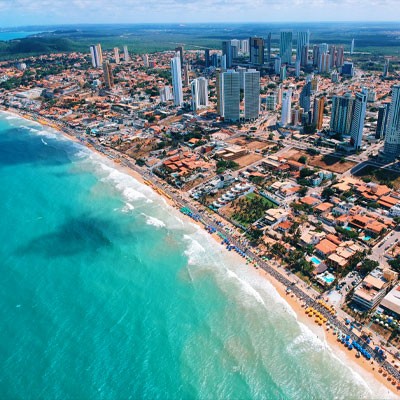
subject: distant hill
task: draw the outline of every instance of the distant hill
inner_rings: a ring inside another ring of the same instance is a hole
[[[7,58],[20,57],[21,55],[30,56],[28,55],[46,54],[54,52],[67,52],[74,51],[76,47],[72,40],[64,38],[38,38],[35,37],[31,38],[26,38],[4,42],[0,42],[0,58]]]

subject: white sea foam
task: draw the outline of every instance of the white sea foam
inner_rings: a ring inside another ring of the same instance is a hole
[[[261,304],[265,306],[265,302],[260,294],[250,283],[245,280],[240,278],[236,273],[229,269],[226,269],[228,276],[229,276],[235,279],[239,282],[241,287],[245,292],[253,297]]]
[[[42,138],[41,140],[44,145],[48,145],[48,143]]]
[[[144,185],[141,184],[132,178],[131,176],[120,171],[115,168],[111,167],[104,163],[99,160],[97,160],[93,157],[92,159],[98,162],[102,170],[109,174],[105,177],[101,180],[108,180],[112,181],[116,189],[121,192],[128,201],[132,201],[141,200],[145,199],[146,203],[150,203],[154,202],[148,197],[151,195],[151,190]]]
[[[141,214],[146,217],[146,224],[149,225],[156,227],[164,227],[166,226],[164,222],[152,216],[149,216],[143,213]]]
[[[190,242],[188,247],[184,252],[184,253],[188,258],[188,263],[189,265],[193,265],[200,264],[204,262],[204,257],[205,251],[204,247],[201,246],[199,242],[188,235],[184,235],[184,239]]]
[[[134,210],[134,206],[131,203],[127,202],[126,202],[124,207],[122,207],[121,211],[124,213],[128,213],[133,210]]]

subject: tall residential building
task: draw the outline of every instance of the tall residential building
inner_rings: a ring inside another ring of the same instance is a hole
[[[221,68],[221,59],[222,57],[216,53],[213,53],[211,57],[211,65],[216,68]]]
[[[245,40],[241,40],[241,44],[240,45],[241,49],[241,53],[244,54],[249,54],[249,40],[247,39],[243,39]]]
[[[385,61],[383,73],[383,77],[388,77],[389,73],[389,60],[387,59],[385,59]]]
[[[319,98],[315,98],[314,100],[313,113],[313,123],[316,127],[319,131],[320,130],[322,129],[324,110],[325,100],[324,96]]]
[[[149,66],[149,59],[148,54],[144,54],[143,59],[143,66],[146,68],[150,67]]]
[[[344,75],[353,77],[354,75],[354,67],[352,62],[344,62],[343,66],[341,68],[341,75]]]
[[[95,45],[91,45],[90,47],[91,59],[93,67],[98,68],[102,67],[103,63],[103,59],[101,45],[99,44]]]
[[[228,70],[222,74],[223,95],[223,114],[225,120],[234,121],[238,121],[240,118],[240,78],[239,73],[232,70]]]
[[[342,46],[338,46],[336,50],[337,54],[336,55],[336,61],[335,66],[338,68],[342,67],[344,63],[344,47]]]
[[[253,64],[260,65],[264,64],[264,40],[261,38],[252,37],[249,39],[250,55],[250,63]]]
[[[331,132],[338,133],[342,135],[350,135],[351,124],[353,113],[354,103],[354,99],[350,93],[346,93],[344,96],[333,96],[332,100],[331,117],[330,128]]]
[[[330,57],[329,62],[329,66],[330,68],[334,68],[336,64],[337,50],[337,49],[336,45],[331,45],[333,44],[329,45],[329,53]]]
[[[125,62],[131,61],[130,60],[129,53],[127,45],[125,45],[123,46],[124,54],[124,58]]]
[[[270,61],[271,59],[271,38],[272,34],[273,33],[269,32],[267,38],[267,61]]]
[[[166,102],[173,99],[173,98],[170,86],[165,86],[159,89],[160,97],[160,102]]]
[[[384,138],[386,134],[387,124],[389,112],[390,103],[384,103],[379,107],[378,111],[378,115],[376,131],[375,137],[376,139],[380,139]]]
[[[280,67],[280,81],[282,82],[286,80],[286,65],[284,65]]]
[[[278,88],[277,93],[276,99],[277,105],[281,105],[282,103],[283,93],[282,84],[279,84]]]
[[[114,86],[114,82],[111,65],[110,65],[108,61],[104,61],[103,64],[103,69],[105,84],[106,88],[110,89]]]
[[[174,105],[177,106],[182,106],[183,102],[183,94],[182,83],[181,66],[180,57],[177,53],[175,57],[171,59],[171,69],[173,89],[174,101]]]
[[[184,85],[185,87],[189,86],[189,65],[187,64],[185,64],[183,68],[183,74],[184,78],[183,79]]]
[[[258,119],[260,112],[260,72],[254,69],[250,69],[244,73],[244,119],[249,120]]]
[[[353,55],[354,51],[355,39],[353,38],[351,43],[350,54]]]
[[[311,80],[304,85],[304,86],[300,94],[300,98],[299,101],[300,107],[302,107],[307,114],[310,109],[311,103]]]
[[[231,42],[230,40],[224,40],[226,41],[222,41],[222,53],[226,58],[226,65],[225,69],[227,68],[231,68],[233,63],[233,51],[234,51],[232,47]]]
[[[355,149],[359,149],[361,146],[364,126],[368,96],[368,88],[363,87],[361,92],[357,92],[355,98],[354,109],[353,116],[351,124],[351,143]]]
[[[292,59],[292,50],[293,46],[292,42],[293,40],[293,36],[292,31],[281,31],[280,34],[280,54],[281,62],[290,64]]]
[[[385,154],[396,157],[400,155],[400,85],[398,84],[392,87],[392,97],[390,106],[389,110],[388,123],[385,138],[384,150]]]
[[[276,59],[275,57],[274,70],[274,71],[276,75],[280,74],[281,64],[281,59],[282,58],[278,57]]]
[[[232,39],[231,42],[232,60],[235,58],[237,58],[240,51],[240,40],[236,39]]]
[[[304,67],[308,65],[308,59],[309,45],[306,45],[302,46],[301,50],[300,65]]]
[[[320,78],[317,76],[312,76],[311,81],[311,87],[313,92],[317,92],[319,89]]]
[[[221,69],[217,69],[216,72],[216,85],[217,105],[217,112],[222,118],[223,116],[223,72]]]
[[[283,92],[282,101],[281,116],[281,120],[280,124],[281,126],[285,126],[289,124],[291,119],[291,107],[292,93],[292,89],[290,88],[287,92]]]
[[[318,71],[321,73],[329,73],[330,71],[330,60],[331,56],[327,53],[320,53],[319,56]]]
[[[301,65],[301,64],[300,60],[299,60],[295,62],[295,77],[298,78],[300,77]]]
[[[296,57],[296,61],[301,61],[301,57],[302,51],[303,46],[309,46],[309,32],[308,30],[306,31],[302,31],[297,33],[297,46]]]
[[[221,67],[225,72],[227,69],[227,55],[225,54],[224,53],[221,57],[221,61],[220,63]]]
[[[179,53],[180,61],[181,68],[183,67],[184,61],[184,46],[179,46],[175,48],[175,52]]]
[[[210,51],[209,49],[205,49],[205,66],[207,69],[210,65]]]
[[[208,106],[208,80],[203,77],[199,77],[201,78],[194,79],[191,84],[192,100],[192,109],[195,111]]]
[[[277,102],[277,98],[276,94],[271,94],[266,96],[266,110],[269,111],[274,111],[276,110]]]
[[[118,64],[120,63],[120,58],[119,49],[120,48],[116,47],[114,49],[114,55],[115,63]]]
[[[243,90],[244,90],[245,80],[245,75],[244,75],[247,70],[246,68],[238,66],[236,69],[237,72],[239,72],[240,78],[240,89]]]

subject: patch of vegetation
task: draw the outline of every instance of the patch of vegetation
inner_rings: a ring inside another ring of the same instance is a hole
[[[233,202],[233,212],[230,218],[232,218],[240,223],[245,226],[247,226],[253,223],[264,216],[265,211],[271,208],[276,207],[272,202],[262,196],[252,193],[244,197],[238,199]]]

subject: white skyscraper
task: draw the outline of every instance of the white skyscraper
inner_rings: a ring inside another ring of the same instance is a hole
[[[274,70],[275,74],[280,74],[281,64],[281,59],[282,58],[278,57],[275,59]]]
[[[350,54],[353,55],[354,51],[354,47],[355,41],[353,38],[351,44]]]
[[[101,45],[99,44],[95,45],[91,45],[90,47],[91,59],[93,67],[98,68],[102,67],[103,61]]]
[[[285,126],[289,124],[290,123],[291,111],[292,90],[291,87],[288,91],[283,93],[282,99],[281,120],[281,126]]]
[[[256,119],[259,117],[260,109],[260,72],[254,69],[250,69],[244,73],[244,111],[245,115],[244,116],[246,120]]]
[[[221,56],[221,67],[225,72],[227,68],[227,58],[225,54]]]
[[[244,88],[244,84],[245,80],[244,75],[247,70],[246,68],[238,66],[236,69],[237,72],[239,72],[240,78],[240,89],[243,90]]]
[[[114,49],[114,55],[115,63],[118,64],[120,63],[120,58],[119,49],[120,48],[116,47]]]
[[[240,77],[239,73],[233,70],[229,70],[222,74],[223,100],[223,108],[224,116],[225,120],[236,121],[240,120]]]
[[[174,101],[174,105],[177,106],[181,106],[183,103],[182,77],[181,74],[181,66],[180,57],[177,53],[175,57],[171,59],[171,69],[173,89]]]
[[[125,45],[123,48],[124,52],[124,58],[125,62],[128,62],[130,59],[128,49],[129,48]]]
[[[170,86],[165,86],[159,89],[160,97],[160,102],[166,102],[170,100],[172,100],[173,97],[171,91]]]
[[[385,136],[384,153],[390,156],[397,157],[400,153],[400,84],[392,86],[392,95],[388,118],[388,123]]]
[[[304,31],[302,32],[298,32],[297,37],[297,44],[296,57],[296,61],[300,61],[301,59],[302,50],[303,46],[308,46],[309,48],[309,31]]]
[[[354,110],[352,119],[350,132],[351,136],[351,142],[355,149],[359,149],[361,145],[365,118],[366,110],[368,95],[368,88],[363,87],[361,93],[356,93],[354,105]]]
[[[208,107],[208,80],[203,77],[199,77],[201,78],[194,79],[191,84],[192,100],[192,109],[195,111],[204,107]]]
[[[300,75],[300,64],[301,66],[300,60],[297,60],[295,63],[295,75],[297,79]]]
[[[241,53],[246,54],[250,53],[249,52],[249,40],[247,39],[243,40],[241,40]]]
[[[149,59],[148,54],[144,54],[143,59],[143,66],[147,68],[149,67]]]

